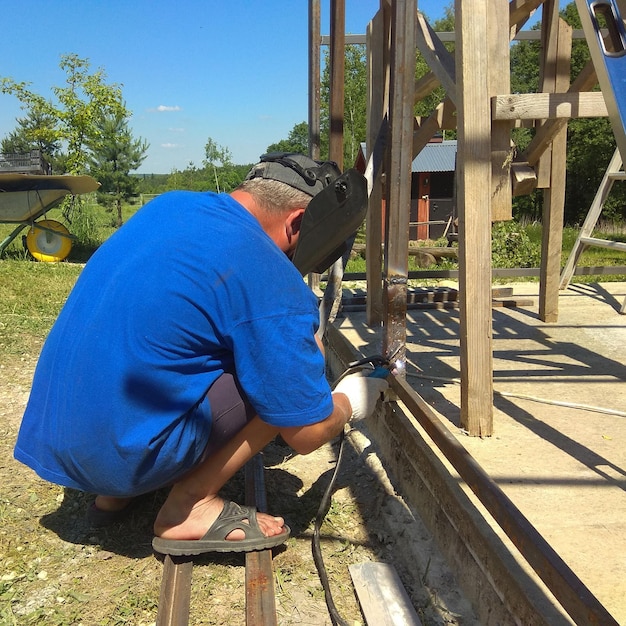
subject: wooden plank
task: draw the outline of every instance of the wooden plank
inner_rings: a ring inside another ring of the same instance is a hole
[[[421,626],[422,624],[394,567],[390,564],[369,562],[367,563],[350,565],[349,569],[360,605],[367,625],[372,626]]]
[[[543,0],[511,0],[509,7],[510,25],[518,30],[521,24],[525,23],[530,16],[543,2]]]
[[[330,70],[330,123],[329,156],[330,160],[335,161],[341,170],[343,170],[343,130],[344,108],[345,76],[345,0],[331,0],[330,4],[331,10],[331,19],[330,26],[331,42],[329,58]]]
[[[450,99],[448,98],[441,102],[426,120],[418,128],[413,134],[412,149],[413,158],[419,153],[432,138],[436,132],[445,127],[446,121],[451,118],[455,109],[454,105]]]
[[[494,120],[524,120],[565,118],[567,120],[574,118],[604,117],[608,115],[602,92],[571,93],[508,94],[492,97],[492,111]]]
[[[558,0],[545,0],[542,11],[539,92],[555,92],[555,69],[557,49],[557,40]],[[552,143],[545,148],[535,168],[537,175],[537,187],[544,190],[550,186]]]
[[[459,258],[461,303],[460,312],[461,400],[461,423],[471,436],[490,436],[493,431],[493,418],[491,294],[491,195],[483,192],[491,187],[491,117],[488,93],[487,56],[487,3],[471,3],[455,0],[455,11],[457,41],[456,50],[458,93],[457,101],[458,119],[458,164]]]

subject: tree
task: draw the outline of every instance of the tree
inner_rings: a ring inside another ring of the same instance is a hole
[[[221,170],[227,170],[232,167],[232,155],[229,149],[218,144],[210,137],[209,137],[205,146],[205,158],[204,163],[206,167],[212,168],[215,180],[216,190],[219,194],[220,188],[217,165],[219,164]]]
[[[134,139],[128,125],[128,116],[121,111],[114,114],[110,114],[100,119],[96,125],[97,134],[90,144],[90,172],[101,184],[98,194],[98,201],[105,205],[115,204],[117,211],[116,227],[120,227],[123,223],[122,210],[122,203],[127,201],[137,193],[137,178],[130,176],[130,172],[136,170],[145,159],[148,145],[143,139]]]
[[[308,154],[309,150],[309,132],[308,123],[304,121],[295,125],[289,133],[288,138],[268,146],[265,152],[293,152],[305,154]]]
[[[54,128],[57,122],[51,115],[33,110],[27,112],[26,117],[17,119],[18,126],[1,141],[0,151],[5,154],[24,154],[37,149],[44,159],[53,166],[53,171],[57,171],[55,165],[60,148],[60,141],[54,137]]]
[[[129,114],[122,102],[121,90],[119,86],[105,84],[106,75],[102,69],[90,74],[90,62],[73,54],[61,56],[60,68],[66,72],[66,86],[53,88],[56,103],[28,89],[29,83],[16,81],[10,77],[0,78],[0,92],[16,96],[23,106],[34,118],[41,117],[49,120],[53,125],[46,129],[46,142],[58,142],[65,147],[67,171],[72,174],[82,174],[86,173],[89,156],[88,146],[97,136],[99,123],[106,115]]]

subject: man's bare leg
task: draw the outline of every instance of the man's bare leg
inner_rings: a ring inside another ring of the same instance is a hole
[[[167,539],[188,540],[200,539],[214,522],[223,508],[223,500],[218,496],[218,492],[231,477],[271,441],[278,433],[278,429],[267,424],[256,416],[237,434],[215,453],[208,457],[173,486],[154,523],[154,534]],[[260,529],[267,536],[274,536],[284,532],[284,518],[259,513],[257,517]],[[226,537],[233,540],[244,539],[243,530],[234,530]]]
[[[95,500],[96,508],[102,511],[113,512],[117,512],[126,508],[134,498],[132,497],[119,497],[98,495]]]

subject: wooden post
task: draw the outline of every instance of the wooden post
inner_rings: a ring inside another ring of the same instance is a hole
[[[321,82],[320,78],[321,40],[321,19],[320,0],[309,0],[309,117],[309,155],[314,159],[319,159],[320,155],[320,102]]]
[[[336,162],[340,170],[343,170],[343,134],[345,62],[345,0],[331,0],[330,45],[330,122],[329,155],[330,160]],[[322,302],[322,314],[325,319],[322,323],[323,328],[334,320],[341,304],[344,260],[339,257],[328,270],[328,279]]]
[[[389,47],[390,9],[384,2],[367,29],[368,40],[367,49],[368,70],[367,151],[368,158],[372,154],[381,123],[388,109],[388,88],[389,74],[388,69]],[[366,307],[367,323],[371,326],[379,325],[383,319],[383,289],[381,277],[382,264],[383,216],[383,176],[378,176],[374,182],[368,205],[367,224],[366,255],[367,298]]]
[[[416,6],[413,0],[395,0],[392,4],[390,80],[390,137],[386,185],[386,221],[384,267],[383,271],[385,295],[385,329],[382,348],[385,355],[396,353],[400,362],[404,362],[406,353],[406,321],[408,266],[408,246],[412,153],[412,142],[414,118],[413,111],[413,99],[415,64],[415,38]]]
[[[330,125],[329,154],[330,160],[335,161],[341,170],[343,170],[343,130],[345,79],[345,0],[331,0],[331,11],[330,34],[331,43],[330,48]]]
[[[493,391],[491,285],[491,194],[484,191],[491,189],[491,119],[488,74],[488,42],[487,2],[471,3],[455,0],[458,140],[458,187],[460,287],[461,420],[463,426],[472,436],[490,436],[493,431]]]
[[[316,161],[320,158],[320,147],[321,143],[320,132],[320,101],[321,83],[320,72],[321,50],[321,15],[320,0],[309,0],[309,107],[308,111],[309,123],[309,156]],[[319,289],[320,277],[319,273],[309,273],[308,278],[308,285],[313,290]]]
[[[503,25],[509,23],[509,5],[508,0],[488,0],[488,19],[489,97],[504,93],[510,93],[510,45],[509,32]],[[510,169],[512,159],[511,136],[511,123],[507,121],[494,121],[492,125],[491,148],[492,152],[491,221],[511,220],[512,216],[512,189]]]
[[[563,125],[552,142],[552,155],[550,171],[550,186],[544,192],[542,242],[542,252],[540,278],[539,317],[544,322],[555,323],[558,318],[558,303],[561,266],[561,256],[565,198],[566,174],[567,125]],[[554,92],[566,92],[570,84],[569,77],[570,73],[572,38],[572,28],[558,17],[558,3],[555,2],[554,15],[555,25],[554,29],[556,42],[553,52],[554,58]]]

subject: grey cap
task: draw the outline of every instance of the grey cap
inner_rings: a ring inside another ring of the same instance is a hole
[[[323,162],[314,160],[302,154],[285,152],[276,152],[262,155],[258,164],[254,165],[246,177],[246,180],[257,178],[271,179],[284,183],[301,191],[313,197],[342,174],[336,164],[330,161]]]

